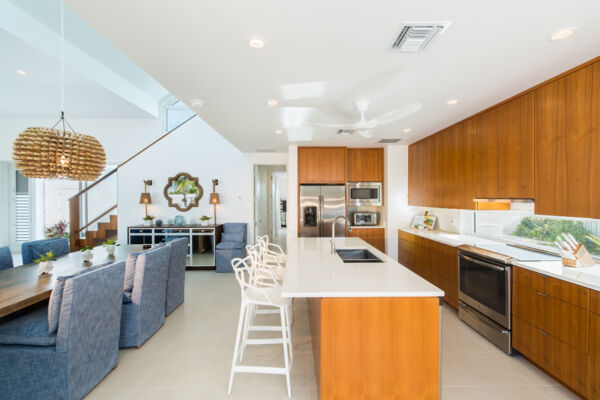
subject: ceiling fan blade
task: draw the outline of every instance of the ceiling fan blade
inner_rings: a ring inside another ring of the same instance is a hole
[[[348,129],[361,130],[366,130],[375,128],[378,124],[379,123],[375,120],[371,120],[367,121],[362,121],[352,124],[347,125]]]
[[[358,134],[363,137],[367,138],[371,138],[374,136],[369,129],[360,129],[362,130],[357,130]]]
[[[348,124],[342,123],[322,123],[308,122],[304,124],[306,125],[318,127],[333,128],[340,128],[338,129],[344,128],[349,126]]]
[[[367,122],[375,121],[376,125],[380,125],[387,124],[397,121],[415,113],[422,109],[422,105],[420,102],[415,102],[408,105],[389,112],[381,115]]]

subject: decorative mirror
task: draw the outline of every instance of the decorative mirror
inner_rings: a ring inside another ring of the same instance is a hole
[[[188,211],[193,207],[197,207],[203,195],[203,190],[198,181],[198,177],[193,177],[187,173],[182,172],[173,177],[169,177],[167,184],[164,189],[164,195],[168,202],[169,207],[174,207],[180,211]]]

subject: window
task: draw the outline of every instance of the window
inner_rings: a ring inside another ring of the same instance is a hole
[[[185,104],[178,100],[166,106],[165,113],[166,132],[176,128],[184,122],[189,118],[195,114],[195,113],[188,108]]]
[[[476,234],[511,242],[515,242],[528,245],[547,247],[556,250],[553,243],[557,236],[564,232],[570,233],[580,242],[595,256],[600,256],[600,220],[535,215],[531,212],[507,211],[475,211],[474,229]]]
[[[31,225],[32,217],[31,213],[32,209],[31,205],[32,205],[31,197],[29,191],[29,179],[16,170],[15,175],[15,224],[16,228],[15,237],[15,242],[24,242],[32,239],[32,227]]]

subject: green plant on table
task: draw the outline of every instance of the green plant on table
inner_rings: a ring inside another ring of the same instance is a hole
[[[94,247],[92,246],[85,246],[81,248],[80,251],[83,252],[90,250],[93,250]]]
[[[149,215],[146,216],[142,218],[144,219],[142,220],[146,221],[150,221],[155,219],[155,216]]]
[[[116,246],[120,246],[120,245],[116,240],[108,238],[105,242],[102,243],[103,246],[111,246],[109,245]]]
[[[205,215],[204,215],[200,217],[200,220],[204,222],[205,221],[207,221],[211,219],[212,218]]]
[[[43,262],[54,261],[56,260],[56,256],[53,251],[49,251],[44,254],[40,254],[38,258],[34,260],[34,263],[39,263]]]

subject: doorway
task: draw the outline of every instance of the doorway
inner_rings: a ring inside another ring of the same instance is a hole
[[[268,235],[271,242],[279,244],[285,252],[286,240],[287,190],[287,174],[285,165],[255,165],[254,176],[254,229],[255,237],[259,236]]]

